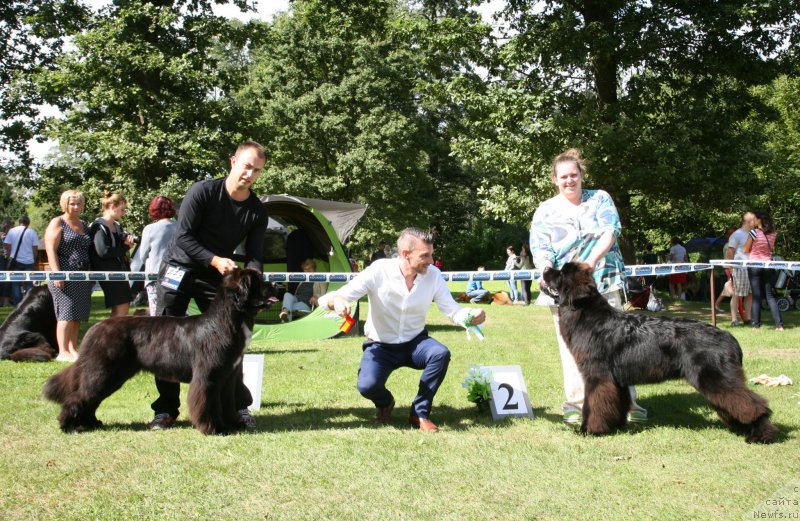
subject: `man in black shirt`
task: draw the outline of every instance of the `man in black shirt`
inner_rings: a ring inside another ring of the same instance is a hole
[[[190,300],[194,299],[200,310],[205,311],[214,297],[224,275],[237,267],[231,257],[238,245],[244,241],[246,267],[261,271],[263,241],[268,219],[264,205],[250,188],[257,179],[265,163],[265,151],[261,145],[251,140],[240,144],[231,160],[230,173],[225,178],[196,182],[188,191],[180,207],[175,236],[163,259],[159,275],[157,314],[169,316],[185,316]],[[179,384],[156,379],[159,396],[151,406],[156,414],[148,426],[155,430],[170,428],[179,414]],[[241,421],[249,428],[255,428],[255,423],[247,408],[253,400],[240,378],[235,398]]]

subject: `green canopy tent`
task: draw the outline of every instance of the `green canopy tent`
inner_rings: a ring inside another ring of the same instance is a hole
[[[270,218],[264,239],[263,260],[263,273],[301,272],[300,263],[307,258],[314,258],[318,273],[352,273],[350,262],[342,246],[367,210],[367,205],[332,201],[288,195],[267,195],[261,197]],[[289,339],[297,340],[330,338],[338,335],[344,319],[327,310],[317,308],[307,315],[295,315],[295,320],[281,324],[278,317],[281,307],[279,302],[257,316],[253,339]],[[278,282],[275,287],[279,290],[278,298],[290,287],[288,283]],[[238,250],[234,255],[235,260],[243,261],[242,250]],[[328,290],[340,287],[342,283],[330,283]],[[357,303],[353,303],[354,317],[357,318]]]

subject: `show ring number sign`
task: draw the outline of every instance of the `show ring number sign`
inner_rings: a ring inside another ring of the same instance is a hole
[[[525,417],[534,418],[527,390],[520,366],[515,365],[511,366],[482,366],[491,372],[493,379],[491,386],[492,397],[490,403],[493,420],[497,421],[509,417]]]

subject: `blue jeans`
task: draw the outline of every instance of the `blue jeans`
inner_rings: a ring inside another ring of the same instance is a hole
[[[12,305],[17,306],[22,299],[23,293],[23,287],[25,292],[31,289],[33,285],[31,281],[27,281],[23,282],[11,282],[11,289]],[[17,272],[22,271],[33,271],[36,266],[34,262],[29,264],[16,262],[13,271]]]
[[[358,372],[357,389],[366,398],[372,401],[376,407],[385,407],[392,403],[393,397],[385,385],[391,373],[399,367],[409,367],[423,370],[420,380],[418,392],[412,403],[411,414],[421,418],[429,418],[433,399],[445,377],[450,360],[450,352],[444,345],[428,336],[425,329],[411,341],[399,344],[391,344],[374,341],[363,342],[364,351]]]
[[[517,288],[517,281],[512,279],[508,281],[509,291],[509,295],[512,301],[516,301],[519,300],[519,294]]]
[[[477,289],[465,293],[470,298],[470,302],[474,303],[478,303],[490,292],[485,289]]]
[[[748,273],[751,286],[752,296],[752,319],[754,327],[761,325],[761,315],[762,299],[766,298],[767,303],[773,318],[776,327],[783,326],[782,321],[773,290],[775,277],[777,274],[776,270],[761,268],[748,268]]]

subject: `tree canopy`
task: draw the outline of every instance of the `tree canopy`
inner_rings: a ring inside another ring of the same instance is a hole
[[[432,227],[450,268],[502,262],[504,245],[524,243],[534,206],[552,194],[549,160],[566,148],[579,147],[590,160],[587,185],[611,192],[624,222],[623,248],[628,262],[647,240],[663,250],[669,236],[717,236],[745,210],[759,205],[770,208],[785,238],[781,244],[785,255],[799,254],[797,210],[785,193],[796,193],[798,171],[797,86],[798,1],[778,0],[769,3],[602,0],[543,1],[509,0],[492,26],[472,10],[477,0],[376,1],[296,0],[271,22],[235,22],[215,16],[210,8],[223,0],[115,0],[98,12],[89,12],[79,1],[49,2],[12,2],[1,27],[14,50],[0,65],[4,80],[0,92],[6,150],[20,150],[29,136],[56,139],[60,147],[48,163],[36,164],[23,153],[10,168],[27,179],[37,205],[53,205],[61,189],[81,186],[91,197],[107,187],[122,191],[139,211],[137,224],[144,224],[143,203],[160,191],[179,197],[192,181],[225,173],[226,160],[240,139],[257,139],[268,147],[267,165],[256,190],[368,203],[371,209],[352,240],[355,251],[365,252],[379,239],[391,240],[403,226]],[[46,102],[62,112],[42,125],[38,110]],[[238,0],[233,4],[248,10],[251,2]]]

